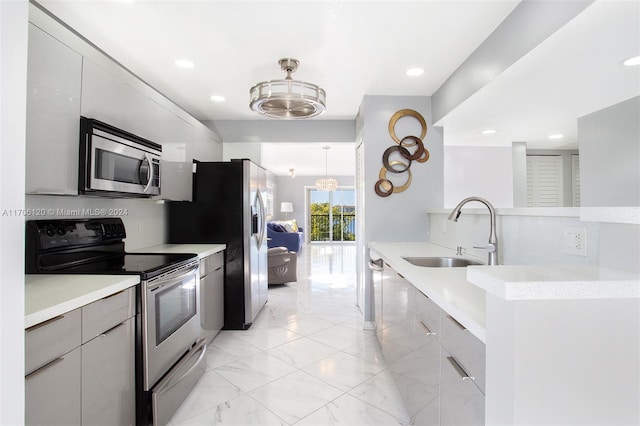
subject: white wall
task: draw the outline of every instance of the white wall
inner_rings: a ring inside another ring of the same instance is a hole
[[[560,264],[597,265],[599,257],[599,223],[581,222],[578,217],[529,216],[503,215],[498,214],[496,222],[499,251],[498,260],[500,264],[517,265],[537,265]],[[469,214],[464,211],[457,222],[447,220],[449,213],[437,214],[429,214],[431,227],[431,242],[453,249],[461,245],[467,254],[481,259],[486,262],[488,257],[486,251],[472,247],[484,245],[488,242],[490,226],[488,214]],[[570,227],[585,227],[587,231],[587,257],[569,255],[563,253],[564,229]],[[470,203],[469,208],[479,207]]]
[[[0,1],[0,93],[2,94],[0,109],[0,295],[0,425],[16,425],[24,423],[24,329],[23,325],[24,311],[24,215],[18,212],[24,208],[25,144],[27,63],[28,1]]]
[[[580,161],[581,201],[583,206],[600,207],[640,206],[640,120],[640,97],[636,97],[578,119],[578,132],[580,144]]]
[[[483,146],[479,147],[465,146],[444,146],[444,207],[454,207],[463,199],[470,196],[477,196],[485,198],[496,207],[513,207],[513,168],[512,164],[513,156],[512,147],[489,147]]]
[[[255,163],[260,165],[262,162],[262,152],[261,143],[228,142],[224,142],[223,145],[223,161],[228,161],[232,159],[249,159]]]
[[[68,196],[26,195],[26,206],[30,209],[41,209],[49,213],[37,219],[45,219],[51,218],[60,219],[67,218],[92,217],[82,213],[88,211],[97,212],[101,210],[106,213],[100,212],[99,217],[117,216],[122,218],[127,234],[125,245],[126,251],[152,246],[166,242],[165,235],[166,206],[164,202],[145,199],[128,199],[124,198],[116,199],[98,197]]]

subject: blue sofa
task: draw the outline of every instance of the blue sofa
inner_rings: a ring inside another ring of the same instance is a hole
[[[303,228],[298,228],[298,232],[288,232],[279,225],[269,222],[267,224],[267,244],[268,248],[279,247],[286,247],[289,251],[293,251],[299,253],[302,247],[304,240]]]

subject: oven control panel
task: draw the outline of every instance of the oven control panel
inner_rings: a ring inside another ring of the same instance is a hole
[[[37,251],[47,250],[59,248],[68,248],[76,246],[83,246],[104,243],[115,240],[121,240],[126,238],[126,234],[123,222],[120,218],[101,218],[97,219],[77,219],[43,220],[27,221],[27,245],[34,244]]]

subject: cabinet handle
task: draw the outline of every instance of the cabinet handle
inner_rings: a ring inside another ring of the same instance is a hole
[[[476,380],[475,379],[474,377],[469,375],[458,362],[453,356],[448,356],[447,359],[461,377],[463,381],[468,379],[472,380]]]
[[[37,374],[38,373],[42,372],[50,367],[52,367],[57,364],[64,360],[64,357],[60,357],[58,358],[53,360],[33,371],[24,377],[27,379]]]
[[[452,316],[448,315],[446,316],[456,325],[462,330],[467,330],[465,326],[464,326],[454,318]]]
[[[102,300],[108,299],[119,295],[127,291],[129,289],[125,289],[118,292],[112,294],[103,298]]]
[[[423,321],[420,321],[420,323],[425,330],[427,331],[426,335],[436,335],[436,333],[432,332],[428,327]]]
[[[26,332],[30,332],[50,324],[63,318],[64,318],[64,314],[59,316],[55,317],[35,325],[30,327],[26,329]]]
[[[124,325],[124,322],[118,324],[111,328],[107,330],[102,333],[99,334],[99,337],[105,337],[110,333],[119,327]]]

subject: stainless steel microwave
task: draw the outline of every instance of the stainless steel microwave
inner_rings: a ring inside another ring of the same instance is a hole
[[[158,144],[94,119],[81,117],[80,132],[79,185],[79,193],[84,194],[127,197],[148,197],[160,194],[160,180],[161,172],[160,163],[162,146]]]

